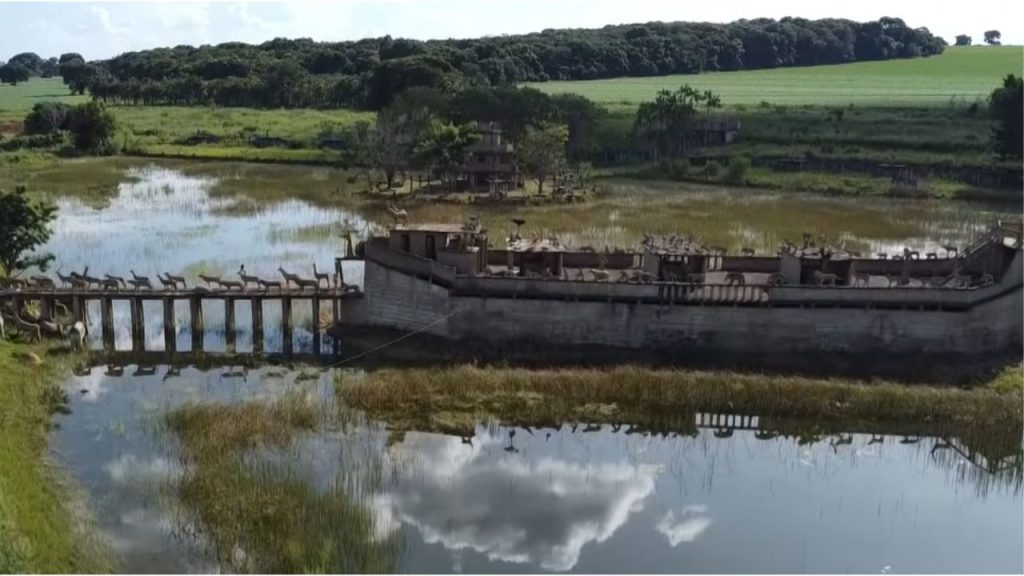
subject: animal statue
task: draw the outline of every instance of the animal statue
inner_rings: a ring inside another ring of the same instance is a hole
[[[320,286],[319,281],[315,279],[309,279],[303,278],[296,276],[294,281],[300,290],[301,291],[306,289],[304,288],[310,287],[314,289],[314,291],[319,290]]]
[[[203,274],[199,274],[198,277],[207,284],[207,287],[213,287],[213,285],[220,285],[221,277],[217,276],[208,276]]]
[[[817,286],[835,286],[839,277],[835,274],[825,273],[818,271],[814,271],[813,276],[815,280]]]
[[[55,272],[64,287],[71,287],[75,279],[73,273],[69,276],[66,276],[61,273],[61,267]]]
[[[171,275],[171,274],[165,271],[164,275],[166,279],[173,282],[177,285],[180,285],[183,289],[187,288],[186,279],[182,276]]]
[[[877,258],[881,260],[885,260],[888,259],[888,254],[886,253],[877,253]]]
[[[244,264],[242,264],[239,269],[238,274],[244,287],[247,287],[250,283],[254,284],[258,286],[260,281],[259,277],[246,274]]]
[[[270,287],[276,288],[279,292],[282,288],[281,282],[277,281],[267,281],[262,279],[257,281],[258,285],[262,288],[264,292],[268,291]]]
[[[938,254],[935,252],[930,252],[926,253],[926,259],[931,260],[932,260],[938,259]]]
[[[726,255],[728,251],[726,247],[718,246],[708,246],[709,250],[715,255],[722,256]]]
[[[88,275],[88,267],[87,265],[83,271],[82,278],[87,284],[87,287],[95,286],[99,288],[103,286],[103,280],[99,278]]]
[[[56,285],[52,279],[46,276],[40,275],[30,276],[31,283],[35,286],[42,289],[49,289],[51,290],[56,289]]]
[[[396,225],[403,225],[407,223],[408,218],[408,214],[406,210],[398,208],[389,202],[387,208],[393,219]]]
[[[117,279],[108,277],[101,281],[101,288],[119,291],[121,287],[121,285]]]
[[[915,260],[920,260],[920,252],[911,250],[904,248],[904,258],[908,260],[914,259]]]
[[[958,247],[950,245],[945,245],[941,247],[946,251],[947,258],[954,257],[958,255]]]
[[[773,273],[768,276],[767,282],[767,286],[781,286],[787,284],[787,279],[785,275],[781,273]]]
[[[291,283],[295,283],[298,288],[300,277],[295,274],[289,273],[282,268],[284,267],[279,267],[279,271],[282,275],[285,281],[285,287],[289,288]]]
[[[231,280],[227,280],[221,279],[219,282],[220,285],[229,291],[234,288],[244,292],[245,288],[242,282]]]
[[[741,286],[745,286],[745,274],[738,272],[728,272],[725,276],[726,284],[732,286],[732,285]]]
[[[152,290],[153,288],[149,278],[144,276],[140,276],[135,273],[134,270],[129,270],[133,278],[129,283],[137,290],[138,290],[144,287],[148,289],[148,290]]]
[[[862,272],[853,272],[854,281],[853,286],[862,286],[866,287],[870,286],[870,275],[866,273]]]
[[[327,285],[327,287],[330,287],[330,278],[329,274],[325,273],[319,273],[315,262],[313,266],[314,277],[319,285],[320,281],[324,281]]]
[[[114,276],[106,273],[105,278],[108,280],[112,280],[116,281],[119,285],[121,287],[127,288],[127,285],[123,277]]]
[[[47,336],[56,337],[62,337],[64,333],[64,328],[58,323],[54,321],[40,319],[37,322],[40,328],[41,333],[45,333]]]
[[[67,339],[79,350],[84,349],[85,345],[85,340],[88,333],[88,330],[84,322],[76,321],[75,323],[69,326],[65,327],[64,334],[65,339]]]
[[[595,281],[608,281],[610,277],[609,272],[605,270],[595,269],[590,269],[590,272],[593,277]]]
[[[165,289],[175,290],[177,287],[177,283],[170,279],[165,277],[158,273],[157,276],[158,280]]]
[[[752,248],[747,247],[743,247],[742,249],[741,247],[741,255],[746,256],[751,256],[751,257],[755,255],[755,250]]]
[[[41,333],[40,326],[37,324],[29,322],[21,318],[19,314],[15,313],[13,316],[14,324],[20,333],[28,334],[30,341],[37,341],[41,340]]]

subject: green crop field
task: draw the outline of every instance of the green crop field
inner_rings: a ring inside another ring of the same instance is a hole
[[[948,47],[942,55],[928,58],[854,63],[837,65],[637,78],[631,77],[589,81],[555,81],[530,85],[549,93],[576,93],[605,104],[633,105],[653,98],[659,89],[673,89],[685,84],[719,93],[725,105],[756,105],[763,101],[773,104],[799,105],[808,104],[827,105],[926,106],[945,105],[954,99],[962,103],[986,98],[1006,74],[1021,74],[1024,67],[1024,50],[1021,46]]]
[[[87,96],[71,95],[61,78],[51,78],[45,79],[38,78],[13,86],[6,84],[0,84],[0,118],[8,118],[12,116],[22,117],[35,103],[43,101],[56,101],[72,103],[80,103],[88,100]]]

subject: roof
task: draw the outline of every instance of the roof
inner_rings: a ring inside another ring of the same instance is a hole
[[[434,223],[423,223],[421,224],[399,224],[393,227],[391,231],[437,232],[435,233],[480,233],[480,225]]]

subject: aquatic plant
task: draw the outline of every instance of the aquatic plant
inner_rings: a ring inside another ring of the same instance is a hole
[[[309,471],[288,458],[287,449],[302,435],[322,428],[329,416],[323,405],[304,393],[293,393],[273,401],[257,401],[240,404],[190,404],[172,412],[166,416],[167,427],[178,438],[183,473],[173,489],[182,509],[181,524],[198,526],[221,566],[230,571],[285,573],[310,573],[393,572],[400,541],[396,535],[378,539],[372,514],[360,497],[364,490],[371,490],[378,473],[369,467],[348,466],[323,490],[311,484]],[[262,458],[272,453],[281,458]]]
[[[338,380],[337,391],[342,400],[400,429],[434,430],[463,434],[479,421],[494,419],[511,424],[560,426],[563,422],[637,424],[654,429],[672,427],[686,431],[692,429],[695,412],[758,415],[764,427],[786,430],[816,429],[825,432],[866,431],[1006,439],[1019,439],[1022,431],[1022,404],[1020,394],[1005,394],[983,387],[971,390],[903,384],[687,370],[660,370],[631,366],[602,369],[531,370],[516,368],[484,368],[468,365],[449,369],[378,370],[362,377],[350,376]]]

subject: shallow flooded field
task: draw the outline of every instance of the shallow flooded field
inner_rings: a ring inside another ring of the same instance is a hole
[[[956,439],[863,434],[790,437],[764,434],[754,422],[698,426],[696,434],[652,434],[577,421],[542,430],[479,422],[472,436],[458,437],[415,431],[397,432],[336,400],[335,378],[360,378],[360,372],[289,364],[211,368],[130,365],[85,367],[66,381],[71,414],[58,416],[51,451],[87,495],[100,527],[120,559],[120,572],[234,571],[579,572],[959,572],[1021,572],[1021,454],[989,462]],[[91,275],[172,272],[195,279],[199,273],[234,275],[243,263],[247,272],[278,280],[278,267],[311,276],[313,264],[331,270],[344,245],[338,235],[351,228],[357,236],[385,223],[378,203],[331,192],[345,189],[345,174],[327,169],[131,163],[101,203],[72,193],[88,186],[38,183],[41,189],[60,196],[60,216],[48,246],[65,272],[89,266]],[[528,224],[589,243],[634,241],[653,223],[656,234],[690,230],[714,242],[773,252],[783,238],[798,240],[802,230],[825,230],[851,247],[892,252],[911,246],[963,245],[995,219],[1012,215],[1014,209],[975,204],[787,196],[775,193],[683,188],[610,181],[604,196],[582,205],[526,208],[413,204],[412,218],[454,221],[472,211],[480,214],[499,244],[511,216],[524,212]],[[296,307],[296,352],[312,352],[312,312]],[[223,309],[206,309],[206,350],[223,347]],[[163,332],[160,313],[147,309],[147,349],[160,350]],[[267,351],[280,350],[280,312],[266,316]],[[131,348],[127,312],[115,310],[118,349]],[[361,283],[360,266],[345,263],[345,282]],[[176,327],[180,350],[188,350],[188,322]],[[244,353],[252,336],[241,332],[237,348]],[[285,198],[290,185],[303,200]],[[248,325],[239,306],[238,326]]]
[[[70,379],[72,415],[61,419],[53,449],[92,498],[100,526],[109,534],[126,571],[195,571],[226,567],[261,571],[308,569],[322,548],[333,552],[342,534],[310,533],[302,527],[313,523],[351,537],[317,569],[431,572],[579,571],[584,572],[1020,572],[1021,500],[1020,471],[988,472],[980,459],[969,460],[956,440],[859,434],[825,437],[813,442],[790,437],[766,437],[754,430],[725,426],[701,426],[695,435],[652,435],[569,422],[557,429],[479,426],[470,438],[413,432],[391,437],[380,423],[367,422],[335,405],[329,373],[303,383],[298,373],[276,369],[165,372],[139,377],[110,377],[99,367],[90,375]],[[215,418],[231,418],[228,407],[263,402],[302,390],[327,411],[320,424],[275,445],[232,445],[236,432],[212,428],[218,455],[205,454],[180,430],[166,426],[166,414],[206,406]],[[288,556],[272,556],[263,546],[301,536],[306,539]],[[298,508],[288,515],[265,509],[287,503]],[[347,510],[333,518],[317,518],[324,508]],[[232,509],[212,511],[196,508],[216,502]]]

